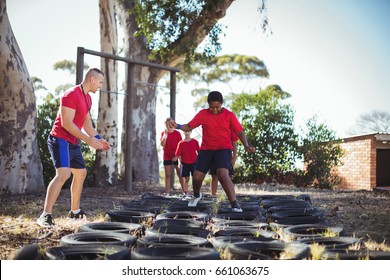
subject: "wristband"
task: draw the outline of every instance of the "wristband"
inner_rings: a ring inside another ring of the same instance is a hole
[[[94,137],[97,139],[102,139],[102,137],[98,134],[97,133]]]
[[[181,124],[177,124],[177,129],[181,129],[182,125]]]

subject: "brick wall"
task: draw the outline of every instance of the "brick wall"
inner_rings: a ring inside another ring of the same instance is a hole
[[[376,185],[376,139],[374,135],[363,136],[350,138],[345,139],[341,146],[345,150],[345,155],[342,160],[344,164],[337,168],[337,172],[342,180],[340,184],[334,187],[337,189],[362,190],[372,190]]]

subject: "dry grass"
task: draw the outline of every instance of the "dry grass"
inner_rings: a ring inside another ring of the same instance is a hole
[[[43,229],[35,224],[36,219],[40,214],[43,208],[45,195],[14,195],[0,196],[0,259],[4,260],[13,258],[18,249],[27,244],[38,243],[44,247],[57,246],[62,236],[76,232],[81,223],[103,221],[105,212],[112,209],[126,201],[139,199],[141,194],[147,192],[153,192],[158,195],[164,191],[162,186],[135,185],[131,194],[125,191],[122,187],[90,188],[83,190],[82,207],[89,215],[88,220],[72,221],[66,219],[70,203],[70,193],[68,189],[63,189],[54,209],[54,219],[56,226],[50,229]],[[325,212],[330,225],[340,226],[344,228],[343,236],[351,236],[360,238],[368,249],[373,250],[390,251],[389,241],[390,237],[390,210],[389,206],[390,198],[389,193],[363,192],[346,192],[310,189],[302,189],[288,186],[256,185],[236,185],[236,193],[261,195],[268,194],[287,194],[298,195],[304,193],[310,195],[313,204],[317,207],[321,207]],[[224,195],[220,194],[218,199],[224,199]],[[202,192],[207,193],[207,187],[203,188]],[[319,252],[313,252],[312,256],[317,256]]]

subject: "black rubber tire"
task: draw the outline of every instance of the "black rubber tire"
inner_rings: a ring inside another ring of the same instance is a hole
[[[63,236],[60,240],[60,245],[65,246],[91,245],[119,245],[129,247],[133,246],[136,242],[136,237],[129,235],[130,234],[111,232],[96,231],[94,232],[79,232]]]
[[[79,245],[77,246],[62,246],[54,247],[47,249],[46,254],[47,259],[52,260],[131,260],[131,254],[129,248],[123,246],[109,245]]]
[[[206,205],[200,206],[202,205],[194,206],[196,207],[186,206],[175,205],[171,205],[164,209],[164,212],[168,213],[171,212],[201,212],[209,214],[213,213],[212,212],[212,208]]]
[[[46,259],[45,256],[45,249],[39,244],[29,244],[22,247],[18,250],[13,258],[13,260],[42,260]]]
[[[106,211],[106,216],[113,222],[118,222],[137,223],[149,223],[153,221],[155,216],[153,213],[148,212],[134,211],[130,211],[115,210],[111,211]]]
[[[210,238],[210,241],[215,249],[219,251],[221,251],[225,249],[229,244],[240,242],[257,241],[261,241],[268,242],[276,240],[272,238],[268,238],[260,236],[254,237],[256,236],[217,236],[219,237],[214,237]]]
[[[310,248],[308,245],[300,243],[287,243],[280,241],[276,240],[271,242],[255,241],[239,242],[228,245],[228,249],[231,254],[233,259],[246,260],[260,259],[264,259],[264,255],[265,255],[272,259],[298,260],[305,259],[310,257]]]
[[[180,211],[176,212],[172,212],[162,213],[156,216],[156,220],[163,219],[181,219],[185,220],[198,221],[207,222],[211,219],[211,215],[206,213],[200,212],[185,211],[181,212]]]
[[[185,247],[189,246],[202,247],[212,247],[212,244],[205,238],[194,236],[187,235],[171,234],[165,234],[167,235],[149,236],[145,236],[136,240],[137,248],[146,247]]]
[[[388,251],[382,251],[362,250],[336,250],[332,251],[326,251],[321,255],[322,259],[327,260],[390,260],[390,252]]]
[[[311,207],[312,205],[308,202],[304,200],[296,199],[273,199],[271,200],[265,200],[261,201],[260,205],[264,208],[267,209],[273,206],[282,205],[288,205],[291,207]]]
[[[295,207],[288,204],[286,205],[276,205],[271,207],[266,210],[267,214],[270,214],[282,211],[288,211],[299,210],[304,212],[311,211],[315,209],[319,210],[320,209],[310,206],[295,206]]]
[[[324,212],[316,208],[306,209],[308,208],[303,208],[299,209],[295,209],[281,210],[270,214],[269,216],[274,220],[287,217],[290,218],[299,217],[318,216],[322,217],[324,216]]]
[[[306,216],[288,217],[283,217],[279,218],[271,217],[270,222],[278,223],[279,224],[289,226],[295,225],[310,224],[326,224],[327,222],[324,216],[318,215],[310,215]]]
[[[152,247],[150,248],[140,248],[132,251],[131,256],[133,260],[220,260],[219,254],[214,248],[198,247]]]
[[[223,220],[236,220],[255,221],[260,221],[258,222],[264,221],[264,216],[262,219],[262,216],[258,213],[253,213],[243,212],[239,213],[235,212],[232,212],[230,213],[216,214],[214,218],[213,217],[213,221],[217,222]]]
[[[149,228],[145,230],[145,236],[156,236],[166,234],[172,234],[189,235],[201,237],[206,238],[212,235],[212,234],[209,230],[197,228],[192,228],[176,226],[171,226],[163,227],[165,226],[157,227],[153,226],[152,228]]]
[[[361,240],[357,238],[349,237],[311,237],[313,238],[308,238],[298,239],[297,242],[302,243],[309,245],[314,244],[318,244],[325,247],[326,250],[345,249],[346,249],[353,245],[360,244],[361,244]]]
[[[124,233],[132,235],[139,235],[144,231],[144,227],[140,224],[135,223],[113,222],[97,222],[93,223],[90,223],[81,225],[78,230],[80,232],[90,232],[101,231],[105,232],[108,231],[113,232]]]
[[[248,228],[259,229],[263,228],[264,229],[268,229],[269,227],[268,223],[250,221],[242,220],[222,220],[224,221],[219,221],[212,224],[211,223],[211,228],[214,230],[219,230],[224,229],[228,227],[237,227]]]
[[[195,228],[204,229],[205,227],[205,223],[201,221],[196,221],[180,219],[158,219],[153,222],[153,227],[157,228],[160,227],[170,227],[174,226],[183,227]]]
[[[324,237],[325,234],[331,234],[334,236],[339,236],[343,233],[343,229],[342,227],[330,226],[319,224],[302,224],[300,225],[295,225],[282,228],[282,236],[287,238],[293,240],[304,238]]]
[[[251,228],[235,227],[230,227],[225,229],[214,232],[214,236],[248,236],[260,236],[268,238],[277,238],[278,236],[276,232],[264,230],[265,229],[255,229]]]

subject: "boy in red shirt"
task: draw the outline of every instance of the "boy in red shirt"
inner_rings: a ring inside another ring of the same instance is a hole
[[[175,154],[178,144],[182,139],[181,133],[173,128],[169,127],[169,124],[172,119],[168,117],[165,122],[166,127],[165,131],[161,133],[160,143],[163,147],[163,162],[165,174],[165,189],[164,196],[169,196],[171,188],[171,181],[173,178],[173,167],[174,167],[178,176],[181,187],[183,188],[182,178],[180,176],[180,170],[179,170],[177,157],[175,157]]]
[[[192,131],[184,131],[185,139],[179,142],[177,148],[175,155],[180,161],[180,175],[183,179],[183,195],[186,196],[188,195],[188,188],[190,176],[194,175],[196,159],[199,151],[199,142],[195,139],[190,137]]]
[[[231,132],[236,133],[241,142],[244,146],[247,152],[254,152],[255,148],[249,145],[240,123],[234,113],[222,107],[223,97],[221,93],[217,91],[213,91],[209,93],[207,100],[210,108],[199,111],[189,123],[181,125],[172,120],[170,123],[170,127],[186,131],[190,131],[198,126],[202,126],[202,142],[195,166],[195,170],[193,178],[193,199],[189,202],[188,206],[196,206],[202,197],[200,190],[204,179],[208,171],[212,168],[216,169],[217,176],[231,204],[232,212],[243,212],[237,201],[233,183],[230,178],[229,171],[232,155],[232,149]]]

